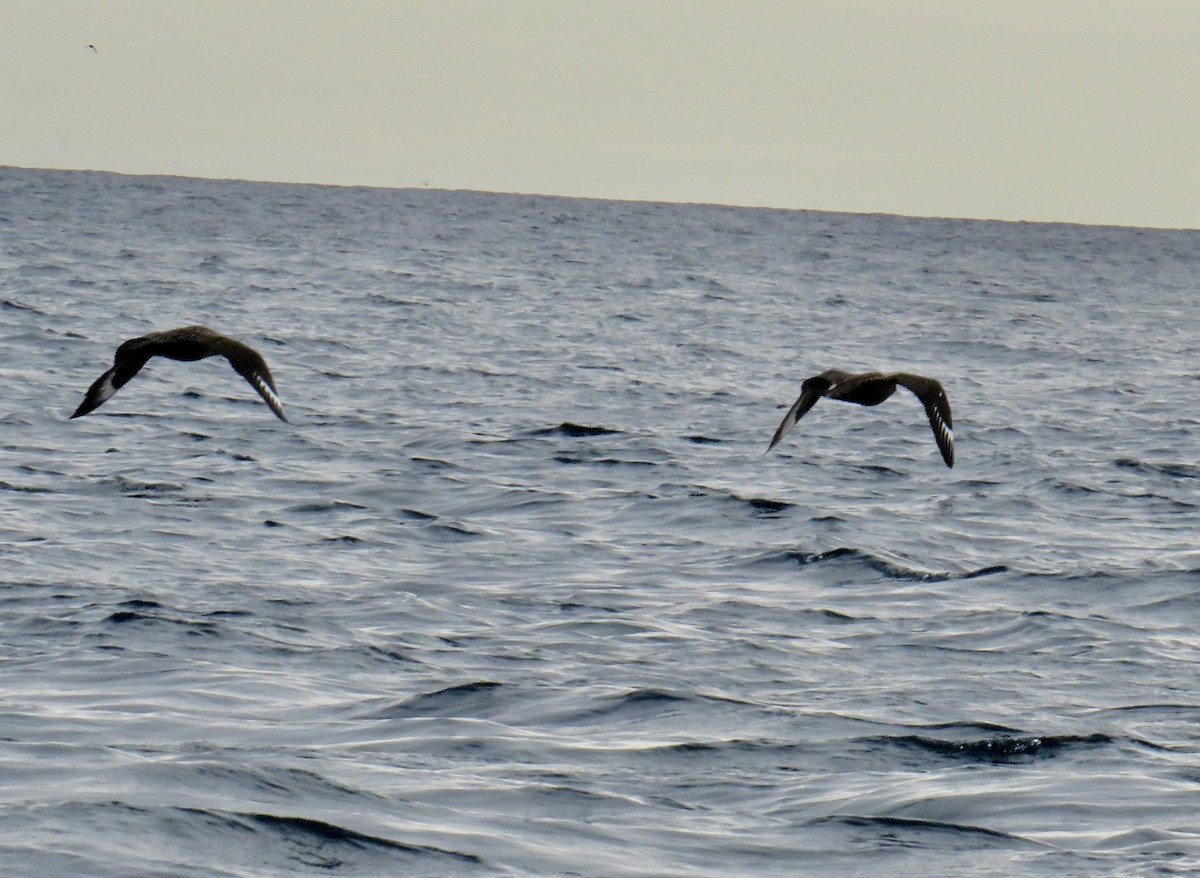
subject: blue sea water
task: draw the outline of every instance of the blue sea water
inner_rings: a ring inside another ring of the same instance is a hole
[[[0,168],[0,326],[5,402],[0,421],[0,867],[7,876],[272,876],[1187,875],[1200,870],[1200,463],[1200,233],[583,200],[467,192],[320,187]],[[224,361],[155,361],[94,414],[68,418],[123,339],[195,322],[250,342],[268,359],[291,423],[281,423]],[[919,402],[904,390],[876,409],[822,401],[769,456],[765,445],[805,377],[827,368],[909,370],[940,378],[954,406],[957,466],[943,466]]]

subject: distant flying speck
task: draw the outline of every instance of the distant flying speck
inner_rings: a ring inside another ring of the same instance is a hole
[[[801,394],[782,420],[769,445],[768,452],[790,431],[795,424],[822,396],[867,406],[878,405],[891,396],[899,385],[907,387],[918,397],[924,406],[937,444],[947,466],[953,467],[954,455],[951,411],[947,396],[941,384],[935,379],[907,373],[886,374],[875,372],[852,374],[833,368],[803,381]]]
[[[251,384],[279,419],[287,421],[266,363],[259,353],[243,343],[202,326],[188,326],[153,333],[126,341],[119,346],[114,357],[114,365],[92,384],[82,402],[71,418],[83,416],[97,408],[134,377],[151,357],[160,356],[180,361],[195,361],[218,355],[224,356],[236,371]]]
[[[94,53],[98,54],[98,50],[96,48],[93,44],[88,44],[87,48],[91,49]]]

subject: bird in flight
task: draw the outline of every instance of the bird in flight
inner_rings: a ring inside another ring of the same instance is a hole
[[[772,438],[767,450],[768,452],[793,428],[796,423],[822,397],[870,406],[878,405],[890,397],[900,385],[913,392],[923,404],[936,442],[947,467],[952,467],[954,462],[952,419],[949,401],[942,385],[935,379],[907,373],[890,373],[871,372],[854,374],[831,368],[805,380],[799,397],[786,414]]]
[[[98,54],[98,50],[96,48],[93,44],[89,44],[85,47],[93,51],[93,53]]]
[[[181,361],[195,361],[218,355],[225,357],[234,369],[250,383],[279,419],[287,421],[267,364],[258,352],[241,342],[202,326],[195,325],[155,332],[123,342],[116,351],[114,365],[92,384],[82,402],[71,418],[81,417],[96,409],[133,378],[152,357],[159,356]]]

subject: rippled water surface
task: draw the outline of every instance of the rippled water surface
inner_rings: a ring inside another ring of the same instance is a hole
[[[1197,548],[1200,400],[1200,233],[589,201],[440,191],[389,191],[0,169],[0,329],[6,403],[0,421],[0,861],[7,875],[169,876],[426,875],[1186,875],[1200,868],[1200,552]],[[195,322],[252,343],[269,362],[291,423],[280,423],[225,361],[155,361],[94,414],[68,418],[123,339]],[[876,409],[822,401],[769,456],[765,444],[805,378],[828,367],[903,369],[941,378],[954,407],[957,466],[943,466],[919,402],[904,390]]]

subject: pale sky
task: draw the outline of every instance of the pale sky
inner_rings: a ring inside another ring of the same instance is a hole
[[[0,164],[260,180],[440,188],[924,215],[1200,228],[1200,3],[1195,0],[78,0],[0,0]]]

